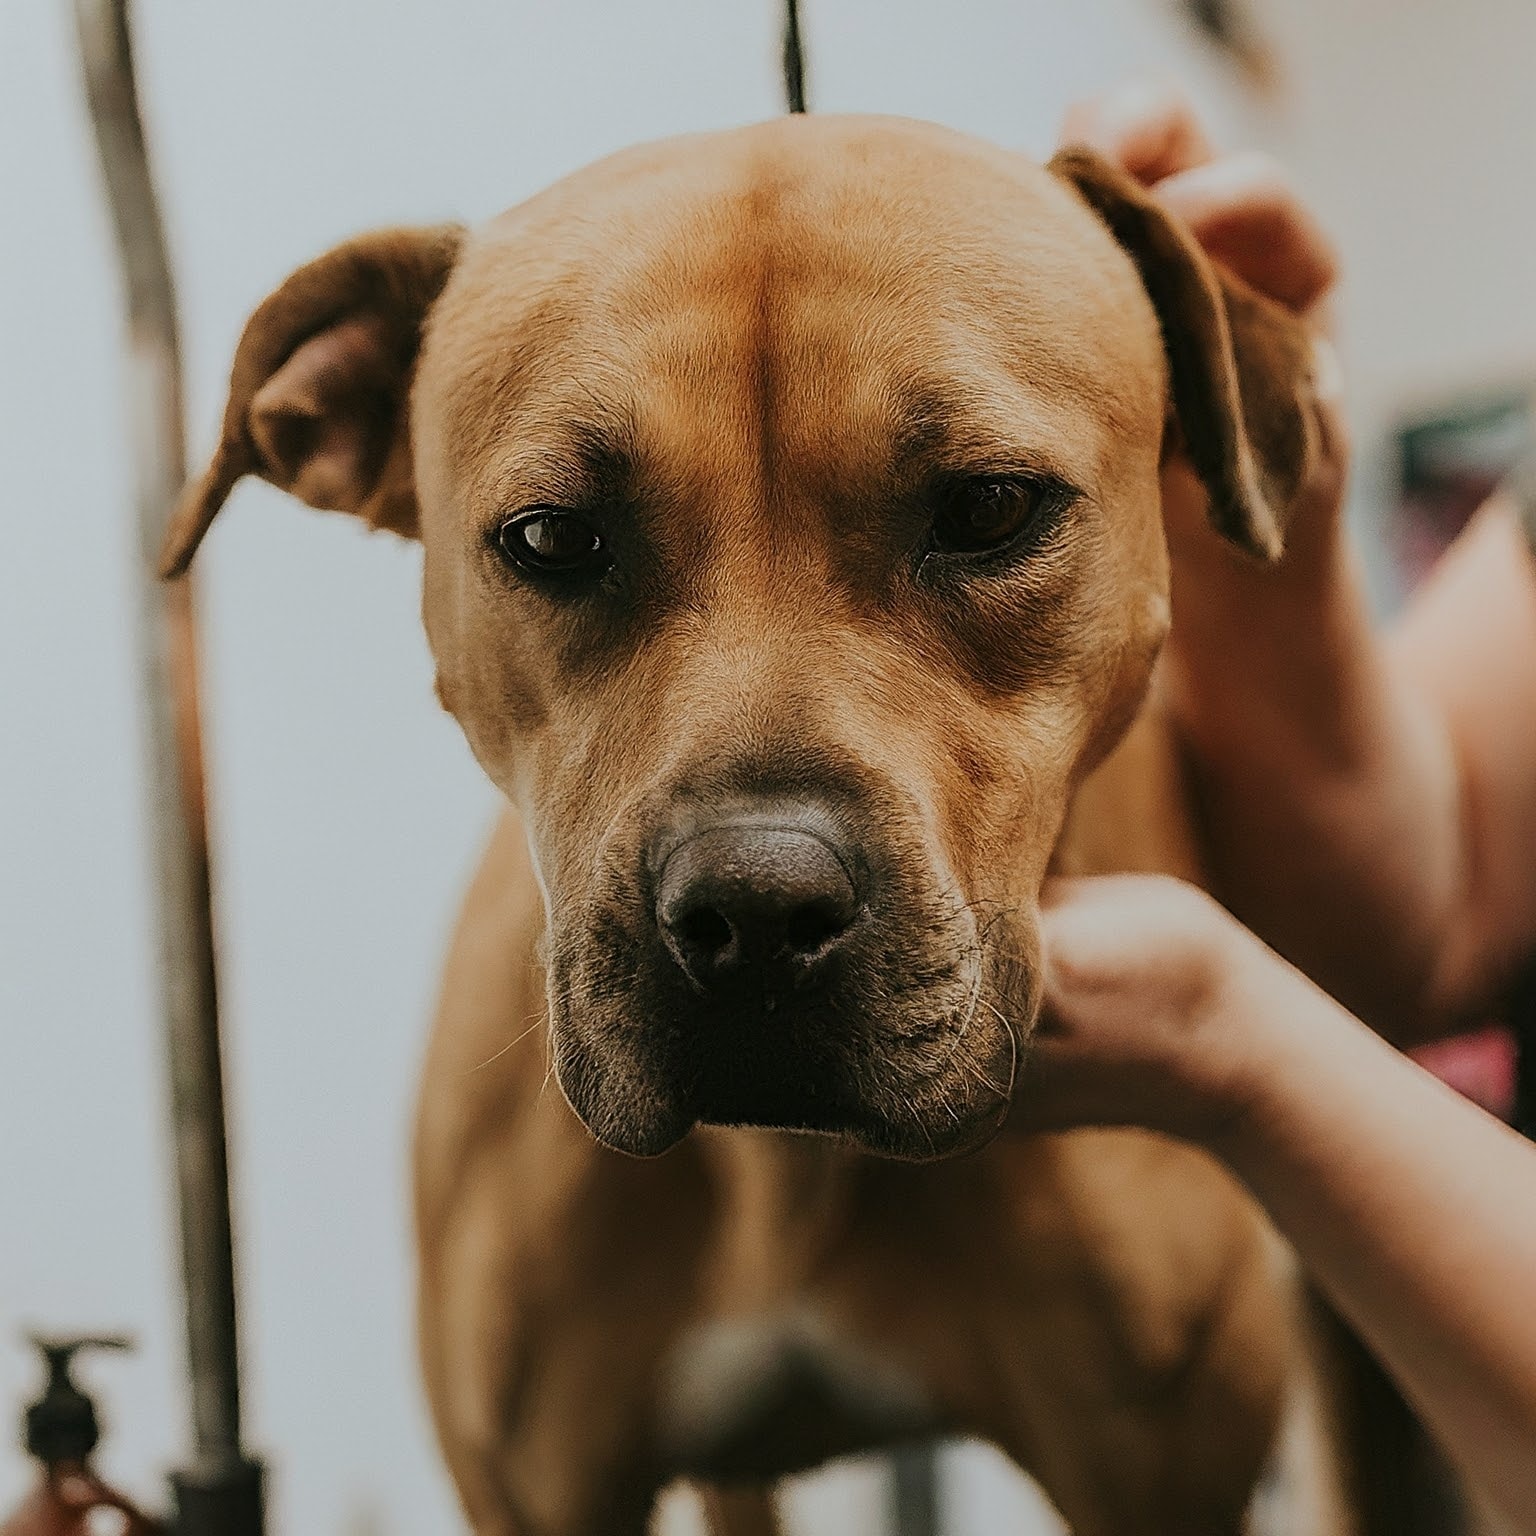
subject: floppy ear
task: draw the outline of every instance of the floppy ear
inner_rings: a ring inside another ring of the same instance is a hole
[[[459,225],[387,230],[350,240],[295,272],[252,315],[237,346],[220,441],[207,471],[186,489],[173,515],[161,557],[161,574],[172,578],[184,572],[218,511],[241,476],[253,472],[316,508],[346,511],[407,537],[417,533],[417,515],[405,408],[424,320],[446,282],[464,239]]]
[[[1126,173],[1084,146],[1059,151],[1048,167],[1075,187],[1134,261],[1160,321],[1169,369],[1173,407],[1188,457],[1208,492],[1210,520],[1229,541],[1266,560],[1279,558],[1290,505],[1308,477],[1319,450],[1313,342],[1302,321],[1208,260],[1193,236]]]

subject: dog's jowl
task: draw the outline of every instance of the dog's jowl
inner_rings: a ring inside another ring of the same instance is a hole
[[[437,1427],[479,1536],[639,1536],[659,1488],[675,1476],[754,1483],[899,1436],[952,1430],[993,1439],[1041,1481],[1080,1536],[1235,1536],[1288,1413],[1311,1472],[1294,1487],[1297,1533],[1341,1531],[1302,1330],[1278,1247],[1238,1188],[1200,1154],[1138,1133],[998,1134],[1013,1099],[1030,1092],[1029,1039],[1039,998],[1036,898],[1049,870],[1166,869],[1198,879],[1198,826],[1158,702],[1155,665],[1171,612],[1160,482],[1177,460],[1206,482],[1215,537],[1254,560],[1278,554],[1288,505],[1310,469],[1315,431],[1306,341],[1289,320],[1217,272],[1143,194],[1084,151],[1039,165],[926,124],[828,116],[637,148],[579,173],[480,229],[393,230],[353,241],[299,271],[257,310],[239,344],[220,448],[177,515],[166,567],[179,572],[243,473],[423,542],[425,619],[442,700],[510,805],[462,913],[428,1064],[416,1147],[423,1353]],[[741,1494],[711,1502],[720,1531],[762,1514]]]

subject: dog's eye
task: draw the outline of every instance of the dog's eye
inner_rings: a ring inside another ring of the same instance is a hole
[[[1044,485],[1026,479],[999,477],[967,478],[947,484],[938,494],[932,524],[932,547],[940,553],[983,553],[1010,544],[1035,522],[1047,498]]]
[[[502,523],[497,532],[497,543],[505,557],[519,567],[533,572],[572,575],[594,570],[605,561],[605,548],[601,533],[580,514],[553,507],[537,507],[520,513]]]

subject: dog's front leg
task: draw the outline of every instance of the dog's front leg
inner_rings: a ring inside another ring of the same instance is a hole
[[[779,1518],[777,1503],[771,1487],[711,1487],[699,1486],[698,1491],[710,1536],[783,1536],[784,1528]]]
[[[649,1439],[656,1360],[666,1336],[653,1337],[643,1303],[650,1296],[666,1303],[671,1277],[628,1295],[622,1267],[601,1265],[589,1276],[568,1263],[575,1240],[563,1251],[539,1231],[537,1244],[518,1241],[529,1235],[503,1219],[510,1169],[468,1181],[457,1219],[444,1224],[442,1245],[422,1271],[421,1342],[429,1394],[442,1445],[474,1536],[646,1536],[662,1479]]]

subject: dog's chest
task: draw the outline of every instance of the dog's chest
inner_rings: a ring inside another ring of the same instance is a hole
[[[831,1458],[937,1432],[942,1425],[918,1377],[839,1333],[817,1306],[803,1303],[770,1312],[698,1323],[680,1336],[662,1373],[658,1418],[659,1436],[668,1462],[682,1475],[725,1480],[772,1478],[802,1471]]]

